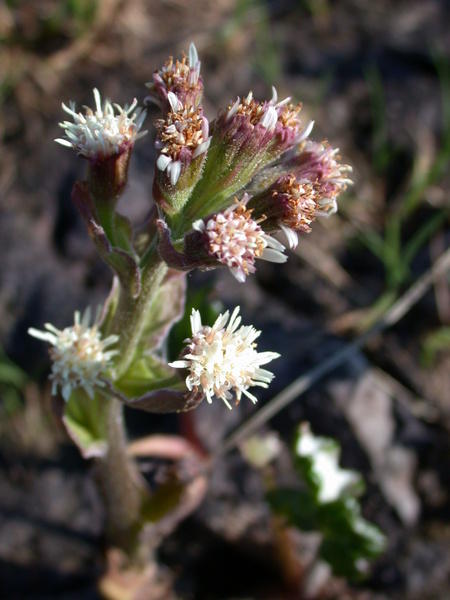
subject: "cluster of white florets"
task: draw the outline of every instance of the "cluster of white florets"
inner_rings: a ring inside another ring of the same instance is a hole
[[[191,106],[184,106],[173,92],[168,92],[168,99],[171,109],[164,119],[156,121],[158,133],[155,145],[160,153],[157,160],[156,165],[159,170],[168,174],[172,187],[177,184],[184,164],[188,164],[198,156],[202,155],[208,150],[211,139],[209,135],[209,125],[207,120],[204,116],[201,108],[195,108]]]
[[[243,282],[249,274],[255,272],[255,259],[260,258],[271,262],[282,263],[286,261],[287,257],[284,253],[285,248],[280,242],[265,233],[257,221],[251,218],[251,211],[245,207],[246,196],[242,201],[205,221],[201,220],[194,222],[193,228],[205,235],[207,249],[210,255],[229,268],[231,272],[238,281]]]
[[[202,266],[221,263],[227,267],[238,281],[244,282],[249,274],[254,273],[256,258],[283,264],[286,260],[285,247],[267,233],[283,231],[291,248],[296,248],[299,232],[308,233],[315,216],[335,213],[337,196],[351,181],[348,177],[349,166],[338,163],[337,149],[307,140],[313,126],[312,121],[305,125],[300,117],[301,104],[292,104],[290,97],[279,101],[276,89],[272,87],[272,99],[260,102],[254,99],[252,92],[230,104],[214,121],[210,129],[201,104],[203,87],[197,50],[191,43],[188,55],[178,60],[170,58],[162,68],[153,74],[149,99],[155,100],[162,110],[162,118],[155,121],[157,158],[154,187],[156,200],[160,191],[162,211],[173,207],[169,201],[178,188],[194,194],[201,177],[206,181],[205,198],[212,192],[211,216],[194,221],[192,239],[201,243],[193,264]],[[239,401],[243,393],[255,403],[256,399],[247,389],[253,385],[267,387],[274,374],[260,367],[279,355],[273,352],[257,353],[255,341],[261,332],[250,326],[241,326],[238,307],[229,318],[228,311],[218,317],[213,327],[203,326],[198,311],[193,311],[191,318],[192,334],[182,359],[172,363],[172,367],[188,369],[186,384],[189,390],[202,390],[210,403],[214,395],[224,400],[228,407],[233,396]],[[96,387],[104,385],[102,376],[111,366],[116,350],[107,350],[119,340],[115,335],[102,339],[97,325],[89,326],[89,315],[76,313],[74,326],[60,330],[47,323],[46,331],[30,330],[31,334],[51,344],[53,393],[60,388],[66,401],[75,388],[81,387],[92,397]],[[55,140],[92,161],[100,161],[125,153],[145,132],[141,132],[146,112],[137,106],[137,100],[124,107],[102,100],[98,90],[94,89],[95,109],[85,107],[84,112],[77,112],[73,102],[63,108],[74,120],[60,123],[66,137]],[[241,189],[264,168],[269,172],[282,174],[275,181],[266,173],[268,187],[251,198],[246,192],[236,204],[229,206],[228,200],[236,190]],[[191,220],[207,213],[207,209],[198,210],[194,201]],[[212,159],[206,161],[211,142],[213,146]],[[199,202],[204,200],[200,186]],[[182,201],[191,201],[188,194]],[[186,258],[175,249],[173,253]],[[185,243],[188,258],[189,245]]]
[[[146,114],[145,110],[137,108],[137,102],[135,98],[130,106],[122,107],[107,100],[102,104],[101,97],[98,90],[94,88],[95,111],[86,106],[84,114],[76,111],[75,102],[70,102],[69,106],[62,104],[63,110],[73,118],[73,122],[67,120],[59,124],[65,131],[66,138],[59,138],[54,140],[63,145],[72,148],[80,155],[92,159],[107,158],[121,153],[138,139],[146,134],[146,130],[140,133]]]
[[[111,359],[119,352],[113,349],[108,349],[118,341],[119,337],[113,334],[103,340],[96,324],[90,326],[90,312],[88,308],[82,317],[79,312],[75,312],[74,325],[60,330],[51,324],[45,324],[46,331],[29,328],[28,333],[34,337],[47,342],[51,345],[50,354],[52,365],[50,378],[52,382],[52,394],[56,394],[60,388],[64,400],[68,401],[73,390],[81,387],[92,398],[96,387],[103,387],[104,383],[101,377],[112,365]]]
[[[266,388],[273,378],[273,373],[261,367],[280,355],[274,352],[257,352],[255,341],[261,333],[252,326],[240,326],[239,307],[236,307],[231,316],[228,311],[218,317],[213,326],[202,325],[200,313],[196,310],[192,311],[191,320],[192,337],[186,341],[187,349],[182,359],[169,364],[175,368],[187,369],[186,385],[189,390],[202,390],[210,404],[214,395],[219,398],[231,409],[230,401],[235,397],[238,403],[244,393],[254,404],[258,399],[248,391],[248,387],[257,386]]]

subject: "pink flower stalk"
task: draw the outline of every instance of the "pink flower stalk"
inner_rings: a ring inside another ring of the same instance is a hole
[[[162,106],[165,111],[169,111],[171,108],[170,102],[168,97],[170,92],[174,93],[185,106],[191,106],[195,108],[200,104],[203,91],[203,84],[200,74],[200,69],[201,65],[195,45],[191,42],[188,56],[184,55],[180,60],[170,57],[160,70],[155,71],[153,75],[153,81],[145,85],[150,89],[150,93],[145,101],[153,101]]]
[[[252,218],[252,211],[246,207],[247,199],[246,195],[241,201],[224,211],[205,220],[201,219],[193,223],[193,229],[202,234],[208,255],[227,267],[239,282],[244,282],[247,276],[256,271],[255,260],[259,258],[272,262],[283,263],[288,259],[284,253],[284,246],[270,236],[266,234],[257,221]]]

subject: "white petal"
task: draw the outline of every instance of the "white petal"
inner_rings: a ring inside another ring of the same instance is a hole
[[[280,224],[280,228],[286,236],[287,240],[289,246],[292,250],[296,248],[298,244],[298,234],[292,229],[282,224]]]
[[[167,172],[169,173],[171,185],[174,186],[176,185],[180,176],[181,172],[181,162],[179,161],[173,161],[167,168]]]
[[[195,158],[208,150],[211,142],[211,137],[209,137],[206,141],[202,142],[195,150],[193,154],[193,158]]]
[[[168,92],[168,100],[170,105],[173,112],[176,112],[183,109],[183,105],[176,95],[172,92]]]
[[[238,282],[243,283],[245,282],[246,278],[245,272],[242,269],[238,267],[233,267],[229,269],[231,270],[230,271],[234,277],[235,277]]]
[[[297,140],[297,143],[299,143],[309,137],[309,136],[313,129],[314,125],[314,120],[310,121]]]
[[[182,360],[178,360],[176,361],[175,361],[168,363],[168,367],[169,366],[173,368],[187,368],[190,366],[190,362],[188,361]]]
[[[172,161],[172,160],[169,156],[162,154],[161,153],[157,160],[156,164],[157,168],[161,171],[165,171],[167,167]]]
[[[230,109],[227,114],[227,120],[231,118],[236,112],[239,106],[240,102],[240,99],[239,96],[233,105]]]
[[[276,250],[269,248],[265,248],[262,254],[261,258],[268,261],[276,263],[282,263],[286,262],[288,257],[284,254],[281,253],[277,250]]]
[[[73,148],[73,144],[69,141],[65,139],[61,138],[55,138],[54,141],[64,146],[68,147]]]
[[[260,122],[261,125],[270,131],[273,131],[276,125],[278,119],[278,115],[276,109],[271,105],[266,111]]]
[[[280,252],[284,252],[285,248],[280,242],[271,236],[264,234],[264,238],[267,244],[270,248],[273,248],[280,251]]]
[[[198,53],[195,45],[192,41],[189,47],[189,66],[193,69],[198,62]]]
[[[275,86],[272,86],[272,97],[270,102],[273,104],[276,104],[278,99],[278,94],[276,89]]]
[[[192,223],[192,229],[199,232],[204,232],[205,228],[205,224],[203,220],[204,219],[198,219]]]

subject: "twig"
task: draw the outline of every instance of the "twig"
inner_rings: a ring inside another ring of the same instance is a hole
[[[358,350],[366,344],[368,340],[385,329],[397,323],[425,293],[434,281],[441,277],[450,269],[450,250],[447,250],[424,275],[417,280],[386,312],[382,318],[370,329],[355,340],[347,345],[341,350],[331,356],[309,372],[301,376],[295,380],[240,426],[223,442],[212,456],[212,462],[238,445],[246,438],[253,433],[293,401],[303,394],[315,383],[349,358]]]

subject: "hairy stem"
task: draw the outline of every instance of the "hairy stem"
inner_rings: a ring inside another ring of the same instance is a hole
[[[119,547],[129,553],[134,552],[140,527],[141,507],[145,491],[145,485],[140,475],[135,462],[128,457],[122,405],[115,397],[105,398],[105,408],[108,412],[108,448],[105,455],[97,460],[97,468],[99,484],[106,510],[106,537],[112,545]]]
[[[127,455],[127,443],[123,415],[123,405],[118,399],[111,396],[105,400],[108,413],[108,449],[106,455],[98,460],[99,481],[106,508],[106,533],[109,542],[121,548],[130,554],[138,550],[138,536],[140,528],[142,503],[145,496],[145,483],[141,479],[136,463]],[[118,306],[109,328],[109,332],[120,335],[118,360],[116,364],[116,379],[124,374],[131,363],[142,335],[150,308],[167,271],[167,265],[159,259],[156,250],[142,270],[142,288],[138,298],[134,299],[121,288]]]
[[[167,266],[155,252],[144,268],[142,276],[142,288],[139,297],[135,299],[121,289],[118,308],[111,324],[111,332],[120,335],[119,348],[120,353],[116,365],[116,376],[117,380],[126,372],[132,361],[144,329],[148,313],[161,284],[167,272]]]

